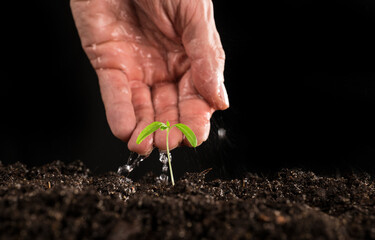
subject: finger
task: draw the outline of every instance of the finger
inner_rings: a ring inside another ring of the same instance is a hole
[[[171,125],[178,123],[179,119],[178,106],[178,97],[177,88],[175,83],[159,83],[152,88],[152,94],[153,102],[155,113],[155,120],[163,122],[169,121]],[[169,143],[168,145],[170,150],[178,146],[182,140],[182,133],[176,128],[172,128],[169,133]],[[155,131],[154,145],[161,150],[166,150],[166,131]]]
[[[129,1],[122,1],[84,0],[71,0],[70,5],[75,24],[76,24],[82,45],[87,46],[96,43],[123,40],[128,38],[137,33],[138,29],[129,27],[125,29],[123,23],[135,26],[136,14],[133,7],[133,4],[129,4]]]
[[[126,76],[122,71],[114,69],[98,69],[97,73],[99,80],[101,94],[105,108],[108,123],[112,132],[115,136],[123,141],[128,141],[134,129],[136,124],[136,120],[134,111],[133,106],[131,100],[131,89],[130,91],[128,80]]]
[[[141,131],[148,125],[154,121],[154,112],[151,99],[151,93],[149,87],[145,84],[140,81],[131,81],[130,85],[132,93],[132,102],[135,114],[137,124],[135,129],[128,143],[128,147],[130,151],[136,152],[142,155],[148,155],[152,152],[153,146],[153,140],[154,136],[152,134],[145,139],[139,144],[136,143],[136,140]]]
[[[113,24],[114,26],[118,20],[111,5],[109,1],[93,0],[71,0],[70,5],[72,12],[77,28],[83,46],[88,45],[93,43],[102,42],[110,40],[112,28]]]
[[[182,37],[182,42],[191,61],[191,69],[192,79],[197,90],[213,108],[222,110],[229,107],[229,102],[224,82],[223,71],[224,73],[225,54],[215,24],[213,13],[213,8],[212,1],[200,1],[196,8],[195,13],[184,29]]]
[[[192,129],[196,136],[198,145],[207,140],[210,130],[210,119],[214,110],[200,95],[195,89],[191,79],[191,74],[189,70],[182,78],[179,84],[179,102],[180,122],[186,125]],[[184,139],[184,144],[190,146],[191,146],[187,139]]]

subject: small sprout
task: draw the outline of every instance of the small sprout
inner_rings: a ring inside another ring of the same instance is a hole
[[[186,138],[193,147],[197,147],[197,139],[194,133],[189,127],[184,124],[180,123],[175,124],[171,126],[168,120],[165,124],[161,122],[155,121],[144,128],[138,136],[136,142],[138,144],[140,144],[143,140],[154,132],[159,129],[163,131],[167,129],[166,139],[166,143],[168,160],[171,178],[172,185],[175,185],[174,180],[170,156],[169,145],[168,141],[170,129],[174,127],[174,126],[178,128],[185,136]]]

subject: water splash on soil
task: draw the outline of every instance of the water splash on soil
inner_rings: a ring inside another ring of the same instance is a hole
[[[131,180],[127,178],[132,171],[137,167],[138,167],[141,162],[145,160],[148,156],[140,155],[138,153],[134,152],[132,152],[131,151],[126,164],[118,168],[117,173],[126,176],[127,181],[131,181]],[[168,171],[169,170],[168,163],[168,157],[166,152],[159,152],[159,160],[162,164],[161,172],[160,176],[156,177],[156,182],[160,183],[167,184],[169,180]],[[169,152],[171,161],[172,161],[172,156]]]

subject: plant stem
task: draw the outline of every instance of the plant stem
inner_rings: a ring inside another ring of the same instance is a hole
[[[169,166],[170,172],[171,180],[173,187],[175,184],[173,174],[171,162],[169,148],[169,143],[168,141],[170,128],[168,128],[167,131],[166,138],[166,142],[167,154]]]

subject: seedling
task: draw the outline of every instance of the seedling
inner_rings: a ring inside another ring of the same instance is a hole
[[[171,163],[169,147],[168,138],[169,140],[169,133],[171,129],[175,126],[176,127],[184,134],[186,138],[193,147],[197,147],[197,139],[193,131],[187,126],[185,124],[179,123],[170,126],[170,123],[167,121],[165,124],[161,122],[155,121],[144,128],[138,136],[136,142],[138,144],[139,144],[148,136],[154,132],[159,129],[162,131],[166,130],[167,131],[166,136],[166,142],[167,154],[172,185],[175,185]]]

